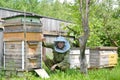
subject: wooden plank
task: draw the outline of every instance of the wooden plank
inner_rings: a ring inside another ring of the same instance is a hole
[[[7,62],[9,61],[6,61],[6,65],[13,65],[20,64],[22,67],[22,60],[15,60],[17,61],[13,60],[15,61],[10,60],[12,61]]]
[[[3,32],[24,32],[25,30],[23,26],[24,25],[12,25],[14,26],[9,26],[5,27],[5,31]],[[38,26],[26,25],[25,28],[26,28],[26,32],[42,32],[42,27]]]
[[[20,40],[24,40],[24,33],[19,32],[17,33],[4,33],[4,41],[11,41]]]
[[[22,55],[21,57],[9,56],[5,56],[6,61],[10,62],[8,61],[11,59],[15,61],[22,61]]]
[[[42,34],[40,33],[26,33],[26,40],[29,41],[42,41]]]
[[[77,64],[80,64],[79,58],[80,52],[78,49],[73,50],[73,48],[70,52],[69,58],[70,64],[70,68],[80,68],[80,65]],[[90,66],[90,65],[89,56],[90,58],[89,54],[89,50],[84,51],[87,52],[85,54],[87,62],[87,66],[88,64],[87,68],[91,67]]]
[[[35,69],[34,71],[42,78],[49,78],[49,76],[47,72],[43,69]]]
[[[117,47],[97,47],[95,48],[91,48],[91,50],[97,50],[95,51],[102,50],[106,51],[109,50],[109,51],[112,50],[110,51],[117,50]]]
[[[9,41],[22,40],[26,39],[28,41],[42,41],[42,36],[44,36],[40,33],[35,33],[29,32],[31,33],[26,33],[26,38],[24,37],[24,33],[17,32],[19,33],[4,33],[4,41]]]
[[[5,52],[4,54],[7,56],[7,55],[12,56],[14,55],[15,57],[17,53],[18,56],[18,54],[21,55],[22,51],[21,50],[22,46],[21,45],[21,41],[17,42],[19,41],[12,42],[14,41],[5,41],[4,45],[5,45],[4,53]]]
[[[16,26],[18,27],[14,26],[7,26],[9,27],[5,27],[5,31],[3,32],[24,32],[23,26]]]
[[[26,32],[42,32],[42,27],[38,26],[26,26]]]

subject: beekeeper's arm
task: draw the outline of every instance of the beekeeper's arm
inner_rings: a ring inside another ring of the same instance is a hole
[[[42,46],[49,48],[52,48],[53,49],[54,44],[50,43],[42,42]]]
[[[53,50],[54,44],[52,43],[47,43],[45,42],[45,38],[43,38],[42,41],[42,46],[49,48],[52,48]]]

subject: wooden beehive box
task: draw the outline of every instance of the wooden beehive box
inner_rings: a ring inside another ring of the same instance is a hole
[[[2,67],[3,60],[2,62],[3,54],[3,24],[2,26],[3,20],[0,19],[0,70]]]
[[[72,48],[70,52],[69,58],[70,62],[70,68],[80,68],[80,59],[79,61],[80,52],[79,48]],[[88,69],[90,67],[89,58],[90,52],[88,48],[87,50],[86,48],[85,53],[87,64]]]
[[[41,62],[42,58],[41,57],[42,53],[41,49],[42,51],[42,44],[41,40],[42,36],[42,29],[41,31],[42,24],[41,24],[39,16],[25,15],[16,15],[18,16],[8,17],[9,18],[4,18],[5,21],[4,26],[5,29],[4,34],[4,68],[7,70],[18,70],[22,71],[27,70],[32,70],[36,68],[41,68]]]
[[[110,67],[114,67],[117,63],[117,58],[118,60],[117,55],[117,48],[115,47],[98,47],[96,48],[90,49],[90,67],[93,68],[97,68]]]

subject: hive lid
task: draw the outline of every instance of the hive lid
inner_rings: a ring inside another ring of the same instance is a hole
[[[3,18],[1,18],[5,20],[4,26],[5,25],[6,26],[19,25],[24,25],[22,24],[31,25],[36,25],[40,26],[43,24],[40,22],[40,18],[42,17],[36,15],[24,14],[19,14],[21,15],[17,15]]]
[[[117,50],[118,47],[94,47],[96,48],[92,48],[90,49],[99,50]]]

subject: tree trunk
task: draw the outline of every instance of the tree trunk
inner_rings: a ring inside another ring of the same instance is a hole
[[[81,73],[86,74],[87,74],[87,64],[85,54],[86,44],[89,37],[90,29],[89,31],[88,19],[88,15],[89,9],[88,11],[89,7],[89,0],[80,0],[80,11],[82,19],[82,22],[83,34],[80,38],[79,40],[80,44],[80,69]],[[85,2],[84,3],[84,1],[85,1]],[[83,6],[84,5],[86,6]]]

